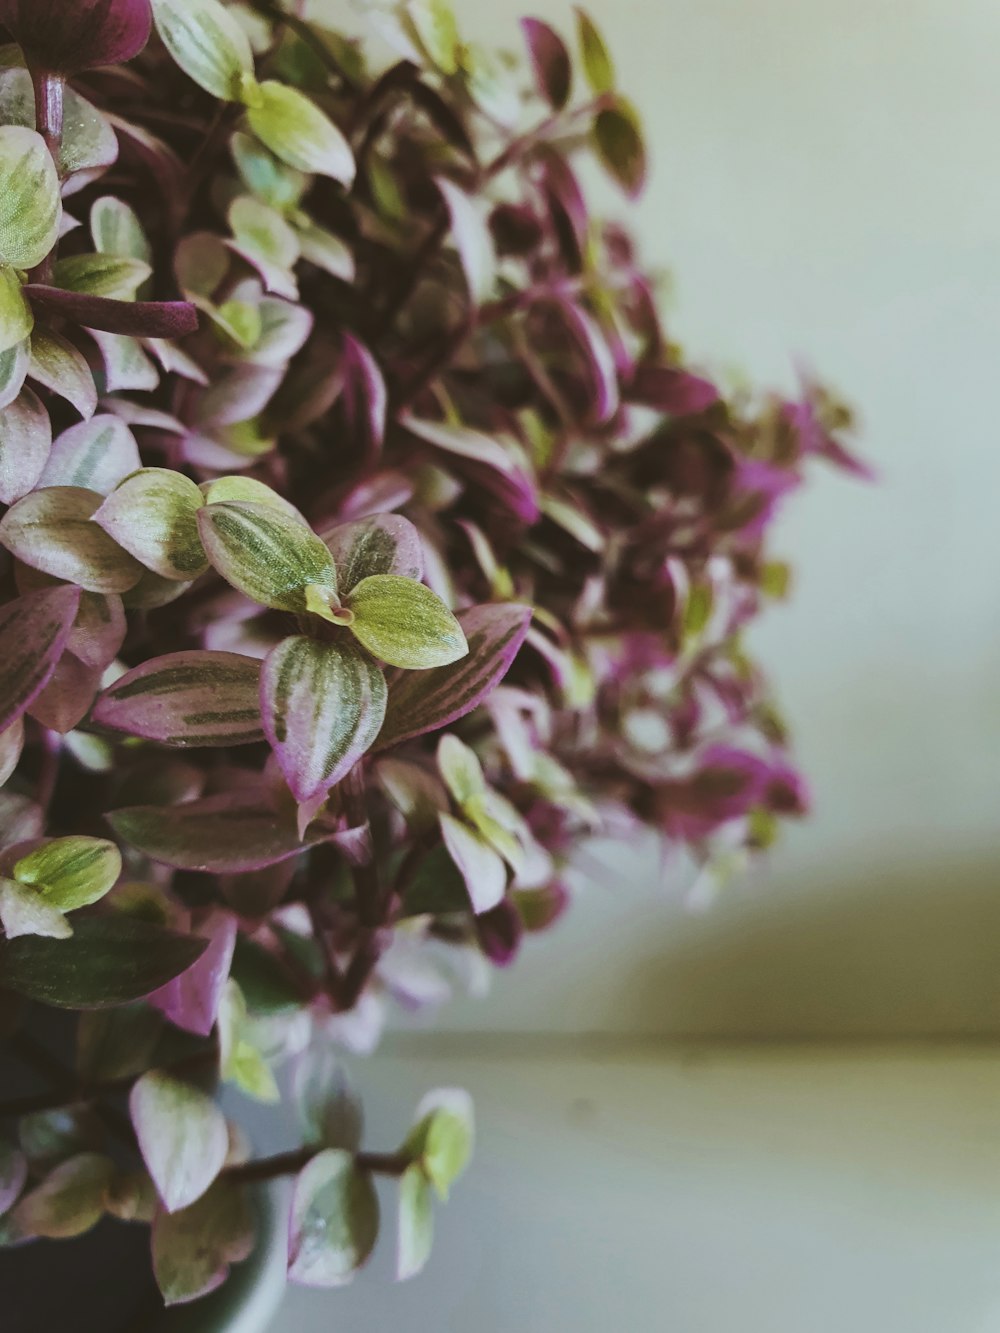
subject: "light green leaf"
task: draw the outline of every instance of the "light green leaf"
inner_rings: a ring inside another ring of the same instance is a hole
[[[28,270],[39,264],[50,253],[58,237],[62,211],[59,184],[55,166],[42,137],[34,130],[19,126],[0,125],[0,259],[17,269]],[[0,350],[4,350],[13,343],[5,342]]]
[[[307,175],[282,162],[252,136],[238,132],[233,135],[230,146],[239,174],[247,188],[263,202],[283,213],[297,207],[309,183]]]
[[[66,83],[63,92],[63,128],[58,161],[58,174],[64,182],[63,196],[82,188],[102,170],[114,163],[118,155],[118,139],[110,123],[100,111]],[[29,72],[23,68],[9,68],[0,72],[0,123],[34,129],[36,125],[34,90]]]
[[[301,254],[304,259],[345,282],[353,282],[355,274],[355,265],[353,256],[345,243],[336,235],[312,222],[301,224],[296,220],[296,226]]]
[[[84,836],[68,836],[50,841],[30,852],[14,865],[13,875],[20,883],[36,887],[47,902],[63,911],[72,911],[99,901],[116,883],[122,868],[121,854],[115,844],[107,840]]]
[[[138,289],[151,275],[150,265],[141,260],[104,254],[82,254],[57,260],[53,272],[53,285],[69,291],[90,295],[122,300],[133,300]]]
[[[586,79],[593,92],[599,94],[611,91],[615,84],[615,72],[611,56],[599,30],[594,22],[584,10],[576,8],[577,30]]]
[[[32,311],[24,295],[20,278],[12,266],[0,260],[0,352],[6,352],[23,342],[31,332],[34,323]]]
[[[237,299],[233,299],[225,302],[216,309],[209,309],[208,313],[213,322],[224,336],[223,341],[228,338],[240,349],[246,351],[251,349],[259,342],[263,330],[262,315],[258,305]]]
[[[486,784],[481,763],[473,750],[453,734],[447,733],[440,739],[437,752],[438,769],[455,801],[462,807],[472,798],[485,792]]]
[[[417,1107],[417,1123],[407,1138],[405,1148],[417,1155],[424,1172],[441,1199],[446,1199],[451,1186],[465,1170],[471,1157],[474,1139],[474,1112],[472,1100],[466,1091],[456,1088],[441,1088],[428,1093]]]
[[[305,526],[305,520],[298,510],[286,499],[264,483],[254,478],[242,475],[230,475],[216,478],[201,484],[201,490],[206,504],[221,503],[229,501],[258,503],[274,507]]]
[[[405,11],[411,30],[429,59],[444,73],[450,75],[455,74],[459,69],[460,36],[454,11],[447,0],[408,0]]]
[[[228,221],[235,237],[231,247],[258,270],[267,290],[294,300],[297,295],[297,286],[291,272],[299,257],[299,244],[296,234],[278,211],[252,196],[242,195],[233,200],[228,212]]]
[[[377,657],[389,664],[410,669],[424,669],[449,664],[464,656],[469,648],[459,623],[438,596],[424,585],[414,580],[395,575],[375,575],[362,580],[352,589],[346,602],[354,617],[351,629],[360,642]]]
[[[204,505],[202,493],[194,482],[182,474],[163,468],[145,468],[125,479],[109,496],[94,515],[94,522],[147,568],[165,578],[185,583],[197,577],[209,566],[198,531],[197,513]]]
[[[37,935],[52,938],[65,939],[72,935],[72,928],[61,911],[45,901],[38,890],[8,879],[0,879],[0,920],[8,938],[16,938],[23,935]]]
[[[332,557],[324,544],[307,526],[269,504],[229,501],[205,506],[198,514],[200,533],[209,561],[226,580],[252,600],[275,609],[304,613],[306,606],[305,588],[310,584],[325,588],[333,594],[337,591],[336,568]]]
[[[174,60],[184,72],[210,94],[225,101],[240,101],[246,89],[253,86],[254,63],[252,49],[245,31],[219,0],[152,0],[154,20],[160,36]]]
[[[25,1234],[55,1239],[64,1239],[81,1235],[95,1225],[104,1213],[104,1195],[113,1178],[114,1168],[111,1160],[97,1153],[80,1153],[57,1166],[36,1188],[23,1197],[13,1210],[14,1221]]]
[[[271,1104],[280,1101],[280,1091],[270,1066],[260,1050],[250,1038],[251,1025],[243,992],[237,982],[231,979],[226,983],[218,1013],[218,1026],[220,1049],[220,1074],[225,1081],[233,1083],[252,1099]]]
[[[432,1250],[434,1227],[431,1186],[419,1163],[413,1163],[404,1173],[399,1182],[399,1201],[396,1279],[403,1281],[418,1275],[424,1268]]]
[[[246,1189],[222,1177],[193,1206],[176,1213],[159,1212],[155,1217],[152,1230],[152,1254],[155,1277],[166,1304],[171,1306],[192,1301],[216,1289],[225,1281],[230,1265],[246,1259],[253,1249],[255,1237],[254,1214]]]
[[[304,172],[325,175],[349,187],[355,176],[355,163],[350,147],[341,132],[315,104],[297,89],[269,80],[259,85],[256,102],[248,106],[248,120],[257,137],[284,162]]]
[[[102,254],[135,259],[150,264],[152,257],[151,248],[141,223],[133,209],[126,203],[114,196],[104,196],[97,199],[92,206],[90,216],[90,230],[95,250]]]
[[[0,354],[0,411],[11,405],[18,397],[27,375],[29,356],[29,345],[27,341],[21,341]]]
[[[315,1287],[335,1287],[346,1284],[371,1253],[377,1236],[379,1221],[378,1199],[369,1173],[359,1170],[351,1153],[337,1149],[326,1149],[315,1156],[297,1178],[293,1197],[289,1230],[289,1276],[292,1281]]]

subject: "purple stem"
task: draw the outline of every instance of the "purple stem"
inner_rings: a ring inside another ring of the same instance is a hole
[[[34,94],[36,129],[43,138],[61,179],[60,164],[64,116],[64,81],[62,76],[42,70],[31,68],[31,75]],[[31,273],[31,281],[46,283],[50,280],[54,263],[56,246]]]

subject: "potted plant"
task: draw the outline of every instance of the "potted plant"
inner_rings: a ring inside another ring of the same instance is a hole
[[[566,908],[573,851],[595,831],[652,829],[714,873],[773,840],[779,820],[806,805],[780,722],[741,631],[789,579],[766,545],[771,516],[814,456],[859,469],[838,438],[848,414],[814,384],[797,400],[731,395],[688,367],[660,324],[655,287],[624,228],[592,219],[573,162],[592,151],[630,199],[641,191],[647,164],[639,122],[595,24],[578,12],[575,51],[543,21],[523,21],[524,64],[465,43],[446,4],[417,0],[373,14],[394,55],[373,67],[364,42],[268,4],[210,0],[0,0],[0,488],[0,1015],[5,1049],[0,1148],[0,1282],[16,1330],[57,1326],[47,1303],[66,1288],[75,1329],[158,1328],[156,1309],[200,1300],[255,1248],[253,1185],[287,1176],[288,1273],[293,1281],[336,1287],[363,1265],[380,1232],[376,1176],[393,1180],[400,1277],[420,1272],[430,1249],[434,1205],[464,1168],[472,1142],[472,1106],[458,1089],[430,1090],[402,1144],[368,1144],[338,1052],[371,1049],[390,1003],[417,1006],[512,962],[526,934],[547,930]],[[218,1104],[221,1086],[276,1102],[280,1064],[302,1123],[302,1142],[262,1160]],[[96,1274],[108,1301],[82,1300],[80,1283]],[[107,1244],[152,1260],[103,1259]],[[62,1262],[76,1267],[64,1285],[48,1279]]]

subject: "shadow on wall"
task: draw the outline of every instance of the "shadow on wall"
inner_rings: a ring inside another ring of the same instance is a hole
[[[672,913],[659,929],[647,920],[647,947],[638,951],[615,997],[617,1028],[682,1036],[753,1038],[939,1036],[1000,1036],[1000,849],[975,856],[968,854],[911,864],[859,868],[855,874],[811,882],[806,893],[788,884],[726,901],[725,894],[708,914],[680,922]]]

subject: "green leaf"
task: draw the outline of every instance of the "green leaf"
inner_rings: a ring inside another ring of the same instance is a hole
[[[114,196],[103,196],[94,201],[90,214],[90,230],[95,250],[103,254],[135,259],[150,264],[152,257],[152,251],[139,218],[128,204]]]
[[[207,1191],[223,1167],[228,1152],[229,1138],[225,1117],[212,1098],[199,1089],[160,1070],[151,1070],[134,1083],[129,1099],[130,1116],[144,1160],[167,1211],[173,1213],[190,1206]]]
[[[259,271],[267,288],[294,300],[297,289],[291,272],[299,256],[299,244],[295,233],[279,212],[267,204],[249,195],[241,195],[232,201],[228,211],[228,221],[234,236],[233,248]]]
[[[463,807],[474,797],[481,795],[486,791],[486,784],[481,763],[475,753],[455,735],[447,734],[440,739],[437,752],[437,762],[439,771],[455,801]]]
[[[237,981],[231,978],[226,984],[218,1012],[221,1076],[225,1081],[234,1083],[247,1095],[259,1101],[272,1104],[280,1100],[280,1092],[268,1062],[252,1039],[251,1026],[243,993]]]
[[[300,1058],[296,1067],[294,1082],[294,1095],[301,1131],[306,1142],[319,1143],[326,1147],[356,1152],[360,1146],[363,1124],[362,1108],[339,1054],[328,1046],[315,1042]]]
[[[244,1000],[246,1009],[259,1016],[272,1016],[294,1012],[303,1006],[303,996],[295,975],[276,955],[241,932],[237,937],[232,964],[232,977],[238,984]]]
[[[447,0],[408,0],[405,11],[413,32],[427,56],[443,73],[453,76],[459,69],[460,36],[454,11]]]
[[[183,474],[165,468],[145,468],[125,479],[109,496],[94,515],[94,522],[145,566],[165,578],[182,582],[194,580],[209,566],[198,530],[197,514],[205,502],[199,487]]]
[[[269,80],[259,85],[254,102],[248,105],[248,121],[257,137],[284,162],[300,171],[328,176],[349,188],[355,176],[355,163],[350,147],[341,132],[315,104],[297,89]]]
[[[122,856],[115,844],[107,840],[83,836],[70,836],[51,840],[20,859],[14,866],[13,875],[20,883],[33,886],[40,890],[46,902],[62,911],[72,911],[99,901],[117,883],[122,867]]]
[[[620,95],[613,105],[598,112],[593,125],[593,137],[598,156],[606,169],[629,197],[636,197],[641,191],[646,180],[647,168],[646,152],[639,117],[633,105]]]
[[[466,655],[468,646],[461,626],[439,597],[422,583],[397,575],[375,575],[361,580],[344,600],[354,617],[351,630],[362,644],[377,657],[391,665],[412,669],[422,669],[446,665]]]
[[[0,980],[6,988],[32,999],[59,1007],[88,1009],[128,1003],[150,993],[186,969],[201,955],[207,944],[205,940],[167,930],[151,923],[117,914],[81,917],[76,921],[73,937],[62,941],[29,936],[14,940],[0,940]]]
[[[304,524],[268,504],[248,502],[211,503],[198,511],[198,523],[205,551],[211,564],[233,586],[259,604],[277,609],[301,613],[306,610],[306,586],[312,585],[324,588],[335,596],[337,589],[336,568],[332,557],[323,542]]]
[[[379,1222],[378,1199],[369,1173],[359,1170],[351,1153],[337,1149],[326,1149],[311,1160],[297,1178],[292,1203],[289,1236],[289,1276],[292,1281],[314,1287],[334,1287],[344,1285],[370,1255],[377,1237]]]
[[[415,1163],[407,1168],[400,1180],[396,1279],[403,1281],[418,1275],[426,1265],[432,1249],[434,1229],[431,1186],[419,1163]]]
[[[62,210],[58,177],[55,166],[42,137],[34,130],[18,126],[0,125],[0,259],[15,269],[28,270],[39,264],[50,252],[58,239]],[[12,345],[9,341],[0,350]]]
[[[194,1300],[218,1288],[226,1280],[230,1264],[245,1260],[253,1250],[255,1238],[254,1216],[246,1188],[229,1182],[223,1176],[194,1205],[175,1213],[159,1212],[155,1217],[152,1230],[152,1254],[155,1277],[166,1304],[170,1306]]]
[[[153,0],[152,7],[157,31],[174,60],[184,72],[210,94],[225,101],[240,101],[248,87],[253,88],[254,62],[249,39],[235,17],[217,0]]]
[[[104,1195],[113,1178],[114,1166],[110,1159],[95,1153],[81,1153],[58,1165],[43,1182],[21,1199],[14,1209],[14,1221],[25,1234],[53,1239],[66,1239],[83,1234],[97,1223],[105,1212]]]
[[[150,265],[141,260],[106,254],[80,254],[61,259],[56,262],[53,273],[53,285],[62,289],[88,295],[124,300],[134,300],[138,289],[151,275]]]
[[[116,160],[118,153],[118,140],[110,123],[93,105],[77,93],[68,83],[63,88],[63,127],[58,160],[58,174],[65,181],[78,173],[88,173],[77,181],[68,182],[65,193],[71,193],[87,184],[89,180]],[[36,129],[36,118],[34,91],[30,73],[25,68],[9,68],[0,72],[0,123]]]
[[[72,928],[61,911],[45,902],[39,891],[12,880],[0,878],[0,920],[8,938],[13,939],[30,935],[58,939],[65,939],[72,935]]]
[[[231,139],[230,148],[240,176],[247,188],[263,202],[283,213],[297,207],[309,183],[307,175],[282,162],[252,136],[237,131]]]
[[[405,1149],[418,1157],[424,1173],[442,1199],[447,1199],[451,1186],[465,1170],[471,1157],[474,1138],[474,1113],[472,1099],[466,1091],[456,1088],[441,1088],[428,1093],[416,1108],[417,1123],[406,1139]]]
[[[577,31],[582,55],[585,75],[588,83],[594,93],[599,94],[611,91],[615,84],[615,73],[612,59],[602,36],[595,23],[583,9],[575,8]]]
[[[21,280],[12,266],[0,260],[0,352],[5,352],[23,342],[31,332],[34,323],[32,311],[24,295]]]
[[[165,1027],[164,1017],[148,1004],[142,1002],[110,1009],[83,1012],[79,1017],[76,1036],[76,1068],[85,1081],[102,1081],[122,1079],[137,1075],[148,1069],[154,1051]]]
[[[300,523],[304,524],[305,520],[296,508],[286,499],[264,483],[254,478],[238,474],[215,478],[210,481],[202,483],[200,488],[207,504],[221,503],[229,501],[258,503],[274,507]]]

